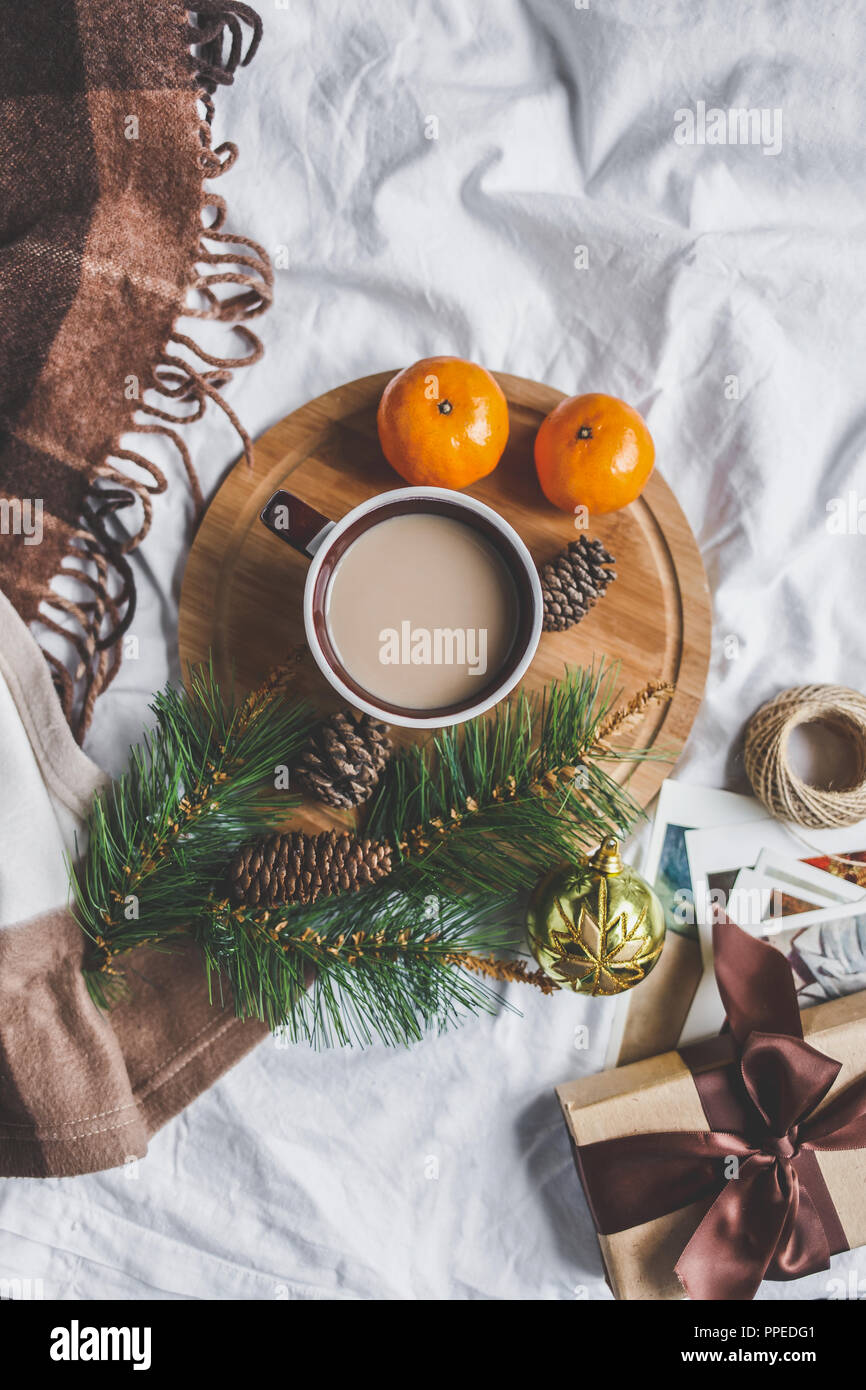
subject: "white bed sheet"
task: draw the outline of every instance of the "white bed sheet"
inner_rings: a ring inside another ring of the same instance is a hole
[[[449,351],[571,391],[599,389],[624,396],[647,415],[660,463],[698,534],[714,594],[715,640],[707,697],[677,776],[713,785],[738,785],[737,741],[747,715],[777,688],[810,679],[866,687],[862,627],[866,540],[826,530],[832,498],[866,497],[864,110],[865,21],[843,0],[633,0],[525,0],[260,0],[266,35],[256,64],[219,98],[217,130],[239,142],[242,159],[219,188],[230,202],[230,225],[282,253],[275,308],[261,324],[268,355],[229,389],[229,400],[254,433],[341,380]],[[601,1064],[611,1006],[510,988],[523,1018],[504,1012],[408,1050],[313,1052],[266,1043],[155,1138],[146,1159],[126,1170],[64,1181],[10,1181],[0,1186],[0,1278],[33,1277],[47,1298],[609,1298],[552,1087]],[[87,751],[114,771],[140,734],[150,693],[176,670],[176,607],[190,511],[178,472],[137,559],[139,652],[98,705]],[[782,147],[681,145],[673,139],[677,111],[698,104],[782,110]],[[211,489],[237,451],[229,429],[215,415],[190,438],[198,468]],[[852,1253],[798,1286],[766,1285],[760,1297],[824,1298],[860,1257]],[[575,1050],[575,1025],[590,1024],[591,1048]],[[586,247],[587,269],[575,267],[575,248]]]

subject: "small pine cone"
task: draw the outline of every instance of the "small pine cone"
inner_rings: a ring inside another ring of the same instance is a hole
[[[255,907],[269,908],[288,903],[306,904],[339,893],[355,891],[384,877],[391,872],[391,848],[388,842],[356,839],[348,833],[333,830],[310,836],[302,832],[276,833],[240,850],[229,867],[230,894],[235,903]]]
[[[297,780],[303,789],[327,805],[337,808],[355,807],[366,801],[375,789],[381,773],[392,751],[387,725],[367,715],[347,712],[334,715],[319,726],[296,767]]]
[[[543,628],[547,631],[562,631],[578,623],[605,592],[609,582],[616,579],[615,561],[600,541],[583,536],[570,543],[567,549],[543,566],[540,574],[544,609]]]

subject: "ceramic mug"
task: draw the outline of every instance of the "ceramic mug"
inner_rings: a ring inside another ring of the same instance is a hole
[[[303,611],[307,642],[316,664],[333,688],[352,706],[395,725],[413,728],[437,728],[461,723],[490,709],[516,686],[528,669],[540,639],[543,611],[540,581],[529,551],[512,526],[490,507],[468,496],[436,487],[409,487],[379,494],[349,511],[339,522],[332,521],[294,495],[282,490],[273,495],[259,516],[269,531],[312,560],[304,589]],[[363,689],[341,663],[331,641],[326,620],[328,587],[339,560],[361,534],[387,519],[415,512],[449,517],[473,528],[498,552],[514,582],[517,596],[516,630],[510,653],[477,696],[462,703],[434,709],[415,710],[385,701]]]

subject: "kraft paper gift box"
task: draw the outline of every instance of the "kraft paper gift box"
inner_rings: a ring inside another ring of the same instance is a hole
[[[596,1226],[608,1282],[616,1299],[664,1300],[687,1297],[677,1266],[694,1298],[752,1297],[762,1275],[760,1262],[770,1265],[765,1277],[791,1278],[826,1267],[830,1254],[866,1243],[866,1146],[866,1086],[866,991],[813,1007],[798,1016],[791,972],[780,953],[722,921],[715,969],[733,1032],[705,1044],[667,1053],[557,1087],[579,1173]],[[740,1103],[753,1110],[741,1082],[751,1074],[772,1122],[742,1146],[730,1121]],[[772,1229],[792,1216],[781,1209],[793,1184],[798,1219],[784,1249],[773,1247],[774,1235],[754,1231],[763,1222]],[[802,1121],[784,1133],[791,1117],[777,1118],[789,1102],[788,1070],[807,1090],[791,1111]],[[731,993],[742,989],[744,969],[750,994],[745,1017]],[[738,1155],[737,1178],[725,1182],[725,1150]],[[726,1123],[710,1126],[704,1104]],[[658,1199],[669,1178],[670,1201]],[[726,967],[720,970],[719,946],[727,955]],[[621,1198],[625,1229],[616,1212]],[[772,1262],[781,1249],[781,1270]],[[735,1090],[740,1098],[725,1110]],[[624,1146],[609,1143],[631,1137]]]

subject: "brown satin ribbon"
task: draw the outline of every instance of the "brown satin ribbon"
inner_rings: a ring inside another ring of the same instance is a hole
[[[681,1053],[692,1073],[710,1130],[703,1132],[662,1132],[627,1136],[578,1147],[577,1163],[596,1225],[601,1234],[611,1234],[655,1219],[704,1199],[710,1206],[678,1261],[675,1272],[693,1299],[752,1299],[763,1278],[792,1279],[828,1267],[830,1255],[849,1246],[816,1158],[816,1151],[866,1148],[866,1077],[859,1079],[816,1115],[815,1111],[837,1077],[841,1065],[804,1042],[792,976],[783,955],[720,917],[714,927],[715,971],[731,1032]],[[727,1176],[732,1158],[737,1160],[735,1176]]]

